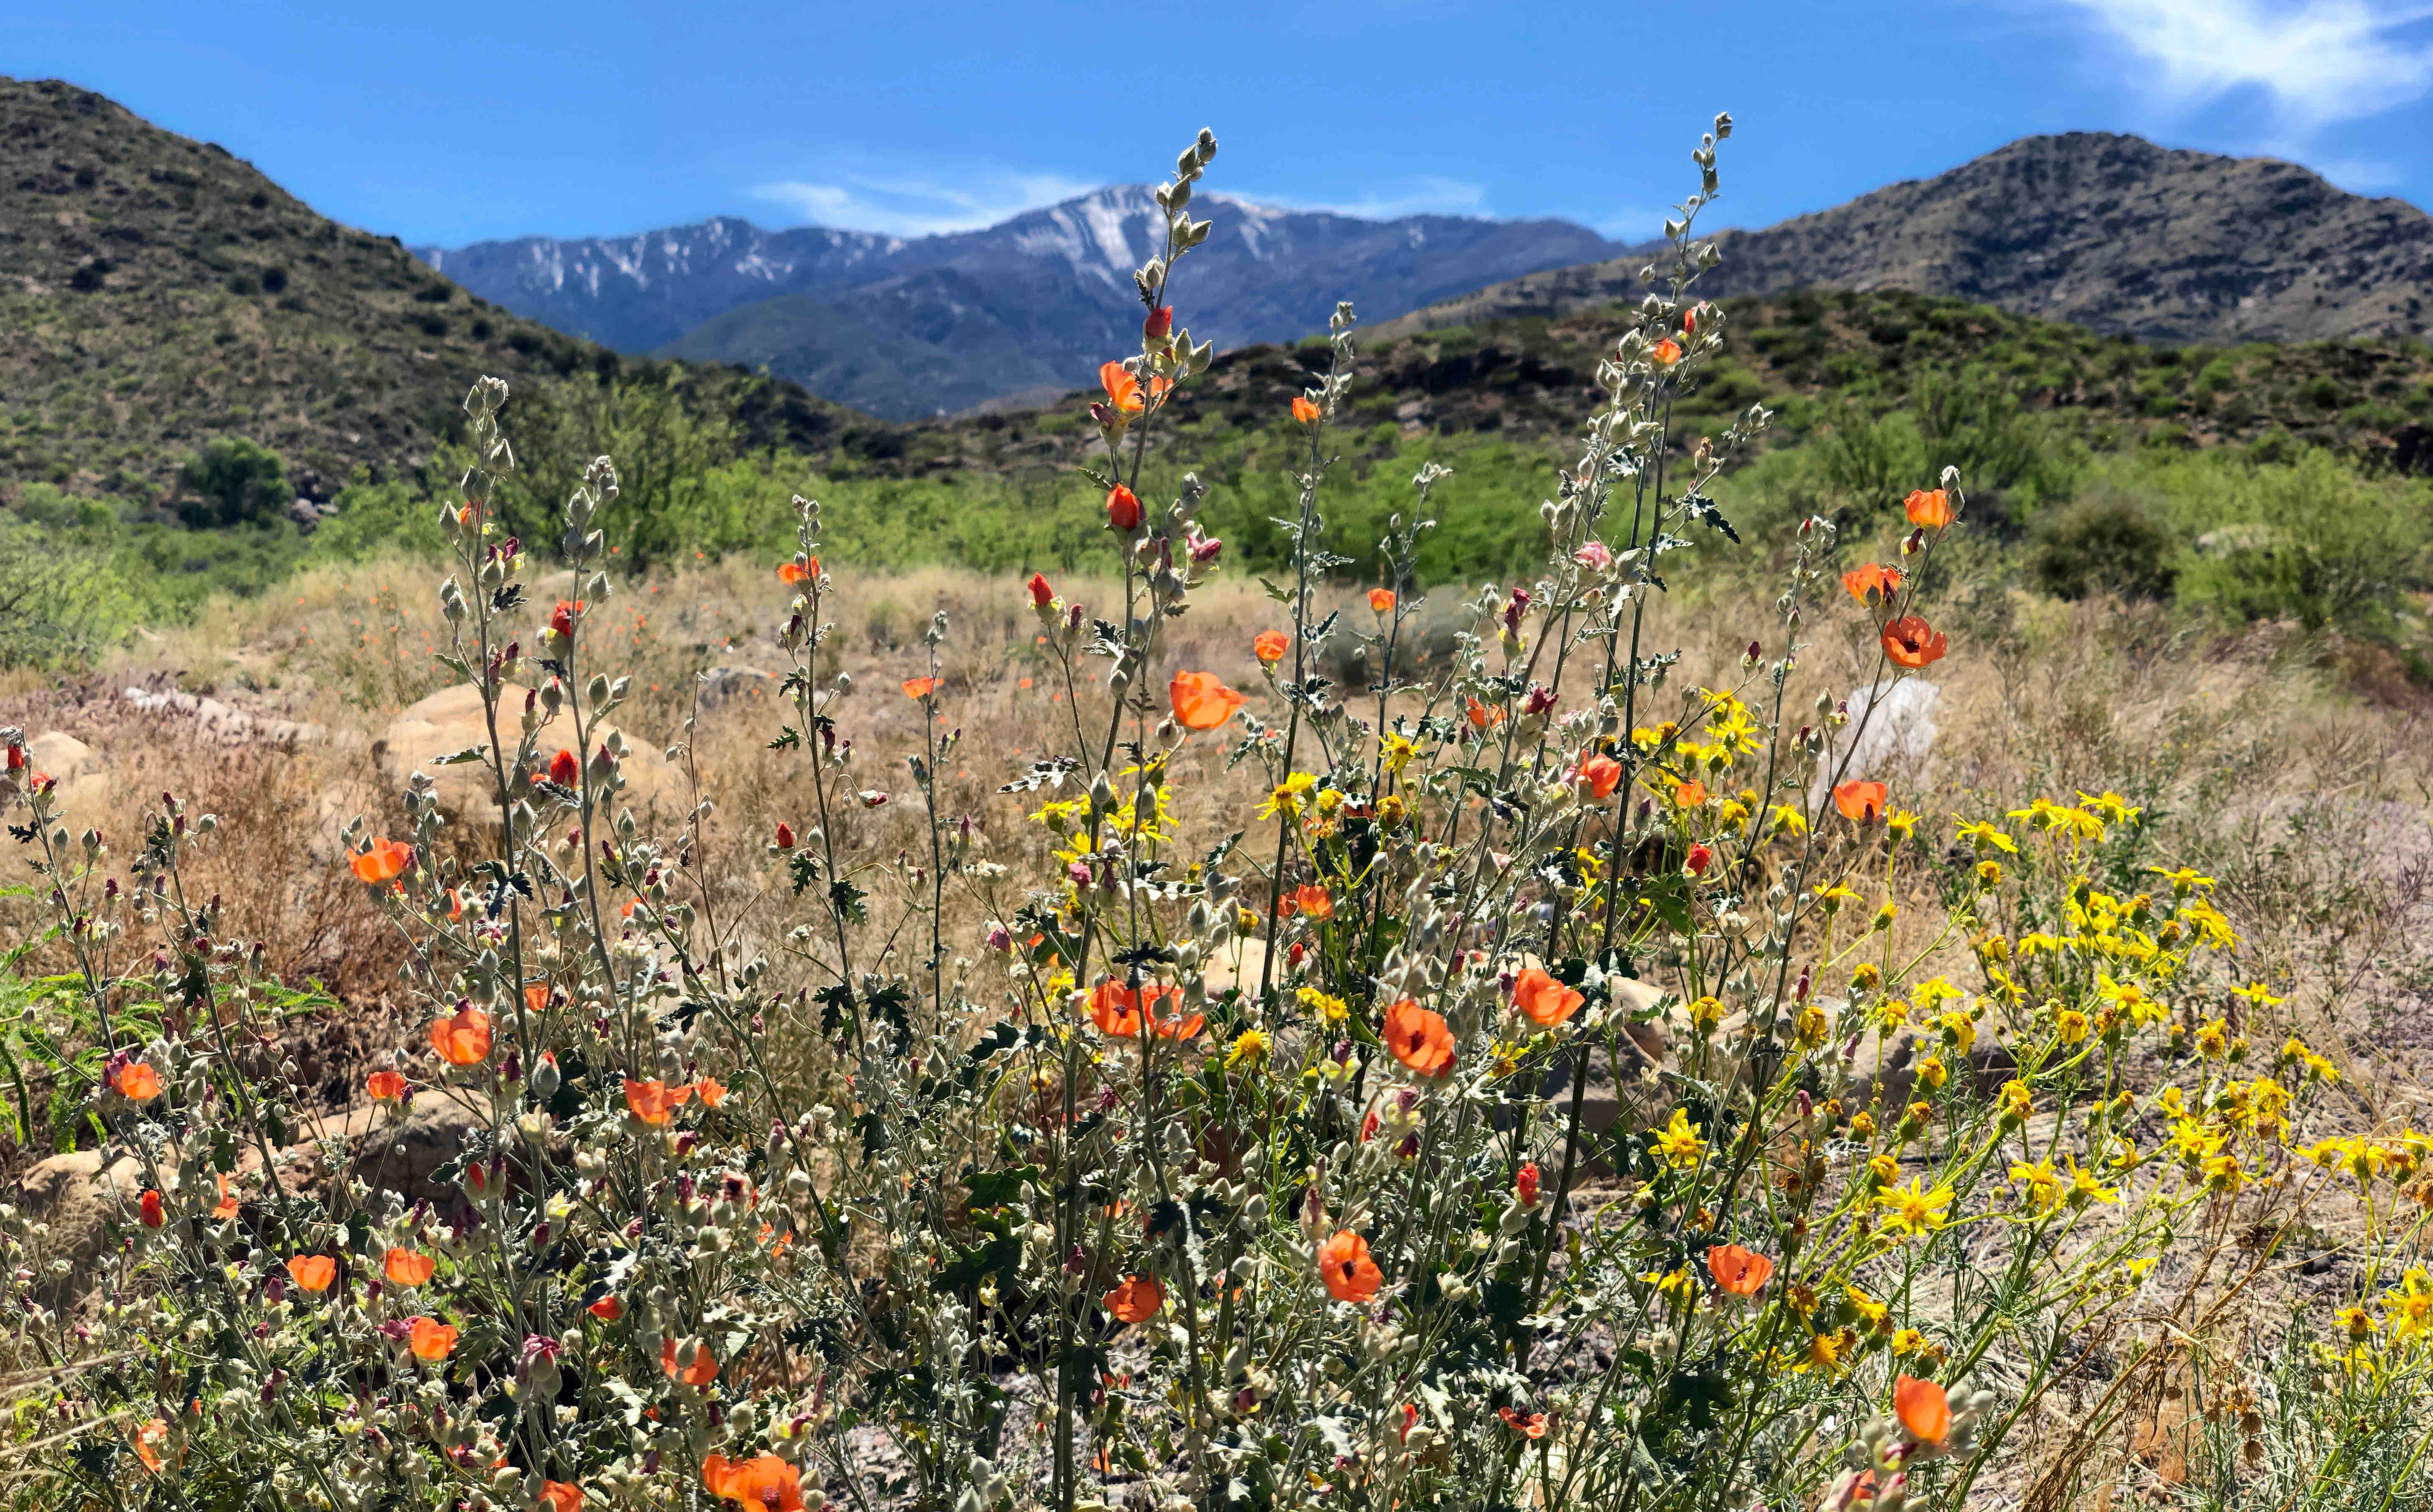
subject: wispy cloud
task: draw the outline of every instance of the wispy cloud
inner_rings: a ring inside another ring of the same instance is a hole
[[[909,237],[978,229],[999,223],[1021,212],[1089,193],[1096,185],[1047,174],[981,173],[946,182],[910,177],[884,177],[854,173],[837,176],[830,181],[785,180],[757,186],[751,191],[757,198],[787,208],[807,222],[839,229],[873,231]]]
[[[1368,185],[1347,197],[1310,197],[1244,192],[1235,196],[1252,204],[1288,210],[1326,212],[1366,219],[1382,220],[1418,214],[1438,214],[1482,216],[1489,213],[1486,189],[1478,183],[1439,176],[1423,176]]]
[[[2324,126],[2375,115],[2421,97],[2433,88],[2433,40],[2423,25],[2433,18],[2433,5],[2391,5],[2373,0],[2066,0],[2091,15],[2121,42],[2158,67],[2166,102],[2185,109],[2251,89],[2270,99],[2279,130],[2302,135]]]

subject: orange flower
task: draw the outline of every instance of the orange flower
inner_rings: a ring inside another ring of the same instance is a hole
[[[901,685],[905,696],[914,699],[926,699],[935,692],[941,681],[934,677],[906,679]]]
[[[816,568],[798,561],[790,561],[777,568],[777,575],[782,583],[792,585],[808,581],[815,575]]]
[[[378,837],[371,841],[367,850],[349,858],[349,869],[358,879],[369,884],[385,883],[397,877],[407,869],[414,858],[414,847]]]
[[[1418,1074],[1429,1077],[1440,1076],[1450,1069],[1455,1059],[1455,1041],[1443,1015],[1422,1009],[1412,999],[1401,999],[1389,1006],[1384,1019],[1384,1036],[1387,1046],[1397,1061]]]
[[[1129,533],[1138,528],[1144,516],[1138,497],[1128,486],[1117,484],[1108,492],[1105,502],[1107,517],[1112,527],[1120,532]]]
[[[672,1380],[681,1380],[686,1384],[698,1386],[709,1384],[719,1373],[720,1366],[706,1345],[697,1342],[691,1364],[680,1367],[678,1341],[672,1336],[663,1339],[660,1360],[664,1373]]]
[[[1260,633],[1253,640],[1252,647],[1254,654],[1261,662],[1272,665],[1282,660],[1289,650],[1290,640],[1282,631],[1268,630]]]
[[[1396,605],[1397,596],[1392,590],[1383,587],[1369,589],[1367,600],[1372,611],[1381,616],[1390,613]]]
[[[1843,574],[1843,585],[1855,600],[1870,607],[1888,602],[1897,593],[1903,576],[1898,568],[1871,563]]]
[[[299,1288],[309,1293],[318,1293],[327,1290],[335,1279],[336,1260],[332,1256],[301,1254],[290,1257],[284,1266]]]
[[[670,1086],[659,1079],[638,1080],[630,1078],[623,1080],[623,1090],[630,1112],[648,1126],[658,1127],[668,1124],[674,1110],[689,1098],[693,1088],[689,1084]]]
[[[1121,361],[1111,360],[1101,365],[1099,372],[1102,386],[1111,404],[1120,413],[1127,416],[1139,414],[1147,407],[1139,382]]]
[[[1657,366],[1668,369],[1676,365],[1682,358],[1683,350],[1679,344],[1669,337],[1659,339],[1649,349],[1650,358]]]
[[[165,1224],[165,1216],[162,1194],[156,1190],[147,1189],[142,1193],[139,1201],[139,1213],[141,1221],[145,1228],[160,1229]]]
[[[1163,1303],[1163,1288],[1154,1277],[1135,1275],[1129,1277],[1102,1298],[1102,1307],[1125,1324],[1135,1324],[1145,1321],[1158,1312]]]
[[[213,1218],[223,1220],[233,1219],[240,1215],[239,1200],[230,1193],[229,1176],[222,1174],[217,1177],[219,1200],[210,1214]]]
[[[713,1109],[721,1108],[729,1091],[725,1086],[708,1076],[703,1076],[696,1081],[695,1088],[705,1106]]]
[[[1375,1295],[1383,1283],[1382,1272],[1371,1258],[1369,1243],[1357,1233],[1346,1231],[1336,1232],[1320,1249],[1318,1263],[1325,1284],[1331,1295],[1338,1300],[1363,1304]]]
[[[1466,716],[1472,727],[1483,730],[1503,722],[1506,712],[1501,707],[1483,705],[1473,698],[1466,699],[1467,705]]]
[[[578,1485],[551,1480],[544,1482],[537,1500],[546,1504],[550,1512],[581,1512],[587,1495]]]
[[[417,1317],[411,1320],[408,1342],[412,1352],[418,1358],[428,1362],[436,1362],[444,1359],[451,1352],[459,1331],[451,1326],[441,1324],[429,1317]]]
[[[1916,671],[1944,657],[1948,649],[1948,637],[1944,634],[1933,630],[1924,619],[1914,616],[1904,616],[1888,622],[1882,631],[1881,641],[1887,655],[1896,665]]]
[[[1542,1438],[1547,1431],[1547,1421],[1544,1412],[1522,1413],[1509,1406],[1504,1406],[1497,1409],[1498,1418],[1508,1427],[1531,1439]]]
[[[1709,795],[1703,784],[1695,780],[1689,780],[1680,783],[1675,788],[1673,797],[1677,806],[1686,808],[1697,807],[1705,804]]]
[[[1953,518],[1948,498],[1945,490],[1939,488],[1931,490],[1915,490],[1909,494],[1904,502],[1907,518],[1913,524],[1929,529],[1940,529],[1948,525]]]
[[[410,1287],[419,1286],[430,1281],[435,1270],[435,1260],[431,1256],[401,1248],[390,1248],[385,1252],[383,1260],[383,1273],[389,1281],[397,1285]]]
[[[1178,671],[1171,680],[1169,693],[1174,719],[1186,730],[1204,731],[1223,726],[1245,701],[1243,695],[1226,687],[1216,674],[1204,671]]]
[[[1609,797],[1618,784],[1623,773],[1620,763],[1608,756],[1599,755],[1591,756],[1581,764],[1579,773],[1593,799],[1600,802]]]
[[[1769,1258],[1735,1245],[1711,1246],[1707,1256],[1710,1277],[1721,1290],[1738,1297],[1751,1297],[1766,1284],[1776,1267]]]
[[[468,1066],[481,1062],[490,1053],[492,1035],[490,1018],[484,1011],[467,1005],[451,1016],[434,1020],[430,1028],[430,1040],[435,1051],[451,1065]]]
[[[1833,790],[1836,807],[1845,818],[1860,823],[1872,823],[1884,817],[1888,788],[1880,782],[1853,780],[1838,784]]]
[[[1896,1381],[1894,1396],[1897,1414],[1904,1427],[1922,1443],[1941,1444],[1949,1434],[1952,1418],[1947,1392],[1939,1384],[1901,1374]]]
[[[1319,421],[1323,416],[1319,406],[1305,396],[1297,396],[1292,399],[1290,408],[1292,418],[1299,423],[1307,424]]]
[[[383,1069],[370,1074],[366,1079],[366,1092],[376,1102],[391,1102],[400,1100],[407,1095],[408,1084],[404,1076],[393,1069]]]
[[[791,851],[796,842],[796,837],[790,824],[780,821],[775,826],[774,841],[775,847],[781,851]]]
[[[621,1299],[612,1294],[602,1298],[588,1305],[587,1312],[607,1323],[621,1320],[625,1311]]]
[[[118,1067],[111,1076],[111,1085],[113,1091],[131,1101],[140,1102],[148,1101],[160,1096],[162,1085],[157,1071],[141,1061],[130,1061]]]
[[[553,610],[550,625],[552,632],[559,636],[569,637],[572,635],[577,617],[588,607],[586,601],[561,601],[556,602]]]
[[[1103,1034],[1116,1038],[1138,1038],[1142,1028],[1142,994],[1111,977],[1099,983],[1092,994],[1091,1019]],[[1179,1011],[1182,1000],[1180,989],[1158,990],[1152,986],[1147,993],[1148,1024],[1152,1033],[1166,1039],[1193,1039],[1204,1027],[1203,1015],[1160,1017],[1158,1001],[1168,998]]]
[[[744,1463],[730,1463],[723,1455],[712,1454],[704,1459],[703,1473],[706,1487],[717,1497],[734,1502],[750,1512],[805,1512],[800,1486],[800,1473],[796,1467],[776,1456],[764,1454]]]
[[[549,769],[549,780],[557,786],[570,789],[577,786],[580,776],[580,764],[572,750],[562,748],[552,758]]]
[[[137,1456],[147,1471],[158,1474],[163,1467],[164,1461],[160,1450],[168,1437],[168,1426],[164,1419],[155,1418],[143,1424],[132,1436],[132,1446]]]
[[[1530,1021],[1550,1028],[1566,1022],[1586,1001],[1582,994],[1561,983],[1540,967],[1529,967],[1521,972],[1515,980],[1512,991],[1515,1004]]]

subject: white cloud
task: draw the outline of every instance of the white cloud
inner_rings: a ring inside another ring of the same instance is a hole
[[[1249,203],[1279,209],[1324,212],[1370,220],[1388,220],[1415,214],[1488,215],[1486,189],[1481,184],[1439,176],[1422,176],[1370,185],[1347,198],[1313,198],[1243,192],[1235,196]]]
[[[974,229],[995,225],[1022,212],[1086,194],[1097,186],[1046,174],[980,173],[944,183],[914,178],[885,178],[849,173],[831,182],[783,180],[755,187],[753,196],[790,209],[807,222],[842,229],[864,230],[909,237]]]
[[[2333,123],[2368,117],[2417,99],[2433,87],[2433,42],[2420,28],[2433,14],[2433,5],[2401,6],[2372,0],[2067,0],[2098,19],[2121,42],[2160,68],[2160,87],[2171,104],[2189,108],[2244,89],[2258,91],[2271,100],[2280,128],[2303,133]]]

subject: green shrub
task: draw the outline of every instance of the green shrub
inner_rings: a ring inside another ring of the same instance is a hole
[[[2075,600],[2105,591],[2138,599],[2169,599],[2176,573],[2173,540],[2167,527],[2137,502],[2126,498],[2108,496],[2079,500],[2043,518],[2033,535],[2032,571],[2037,586],[2060,598]]]
[[[2186,544],[2176,583],[2181,603],[2237,620],[2288,620],[2309,629],[2335,627],[2353,632],[2382,633],[2389,629],[2395,594],[2425,586],[2428,545],[2433,545],[2433,491],[2419,482],[2364,477],[2323,450],[2310,450],[2287,463],[2248,467],[2208,457],[2171,470],[2165,476],[2180,535]]]
[[[213,439],[179,471],[179,484],[190,497],[179,503],[179,512],[183,522],[193,528],[220,528],[276,519],[294,497],[279,455],[243,436]]]

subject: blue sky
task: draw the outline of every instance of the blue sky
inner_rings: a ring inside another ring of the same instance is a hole
[[[1901,178],[1929,176],[2023,134],[2080,128],[2135,131],[2173,145],[2295,159],[2348,188],[2433,204],[2433,0],[1982,0],[1978,3],[1470,3],[1432,0],[1156,7],[1106,4],[543,4],[533,0],[268,3],[0,0],[0,72],[94,87],[166,127],[228,146],[329,215],[413,243],[623,232],[733,212],[770,226],[810,222],[910,234],[979,224],[1108,182],[1156,178],[1203,123],[1223,145],[1206,186],[1273,203],[1354,211],[1563,216],[1635,240],[1694,181],[1686,152],[1714,109],[1738,117],[1714,224],[1763,225]]]

